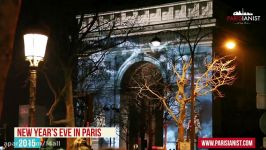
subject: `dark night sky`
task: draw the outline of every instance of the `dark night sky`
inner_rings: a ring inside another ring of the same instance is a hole
[[[44,0],[28,0],[24,1],[24,5],[21,12],[26,14],[21,17],[30,20],[38,19],[45,20],[49,20],[61,12],[78,12],[84,10],[88,12],[99,11],[105,11],[118,10],[132,8],[136,8],[155,5],[166,3],[175,2],[179,0],[77,0],[79,1],[71,0],[64,1]],[[264,27],[265,23],[265,12],[262,6],[263,6],[262,1],[257,0],[253,1],[249,1],[229,0],[213,0],[218,5],[215,5],[214,11],[220,13],[215,17],[223,24],[229,25],[225,21],[225,16],[231,15],[235,11],[242,10],[242,7],[246,11],[254,13],[256,15],[261,15],[261,21],[257,23],[249,25],[231,25],[232,30],[238,31],[238,29],[242,29],[247,30],[246,38],[255,42],[259,44],[263,44],[263,38],[265,31]],[[245,37],[246,36],[238,35],[241,37]]]
[[[12,66],[10,70],[6,89],[5,104],[5,116],[8,124],[12,124],[16,126],[18,120],[17,117],[18,104],[23,104],[27,103],[28,96],[27,91],[28,88],[26,84],[27,74],[27,64],[24,60],[23,51],[22,34],[24,29],[36,22],[40,22],[46,24],[50,24],[54,20],[59,19],[58,16],[62,16],[62,14],[67,13],[77,12],[81,10],[96,11],[114,10],[128,8],[135,8],[160,4],[170,2],[176,2],[172,0],[94,0],[90,1],[80,0],[78,4],[75,0],[60,1],[50,0],[24,0],[22,4],[20,20],[19,20],[17,33],[16,37],[14,59]],[[249,60],[254,72],[254,67],[257,65],[266,65],[265,60],[266,53],[265,38],[266,33],[265,24],[265,14],[261,6],[264,6],[261,1],[248,1],[250,2],[235,0],[228,0],[224,1],[214,0],[218,4],[213,11],[217,11],[218,28],[222,31],[220,39],[229,35],[239,39],[242,45],[246,49],[252,50],[252,56],[255,56]],[[261,16],[261,21],[257,23],[248,25],[239,25],[229,24],[226,21],[225,16],[230,15],[235,11],[241,10],[243,7],[245,11],[248,11]],[[51,97],[47,96],[45,92],[39,95],[41,103],[47,103]],[[47,85],[40,79],[38,80],[42,86],[42,89],[48,90]],[[252,90],[254,93],[255,88],[253,83],[252,86]],[[48,49],[54,47],[48,44]]]

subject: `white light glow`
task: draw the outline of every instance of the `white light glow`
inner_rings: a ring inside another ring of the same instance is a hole
[[[25,34],[24,37],[24,43],[25,55],[26,59],[30,61],[31,65],[36,66],[38,65],[38,62],[42,60],[45,54],[45,51],[48,38],[46,35],[38,34]]]
[[[158,47],[156,46],[160,46],[160,41],[153,41],[151,42],[153,46]]]

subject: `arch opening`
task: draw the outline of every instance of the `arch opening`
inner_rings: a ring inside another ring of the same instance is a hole
[[[150,88],[158,93],[158,94],[163,95],[163,77],[158,67],[150,62],[145,61],[141,61],[134,64],[128,68],[122,78],[120,88],[121,86],[120,97],[120,106],[121,116],[123,121],[125,121],[121,124],[125,126],[120,129],[126,128],[126,130],[122,130],[120,134],[126,136],[127,141],[122,141],[119,143],[123,143],[129,148],[127,149],[132,149],[134,145],[140,147],[141,150],[147,149],[151,149],[152,146],[163,146],[163,108],[158,98],[153,95],[149,92],[145,91],[140,91],[142,85],[146,82],[154,83]]]

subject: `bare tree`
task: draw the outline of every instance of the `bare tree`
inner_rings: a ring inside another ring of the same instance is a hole
[[[44,65],[43,73],[47,81],[48,85],[54,96],[53,102],[47,114],[49,118],[51,125],[64,125],[70,127],[76,126],[75,125],[73,102],[73,76],[78,76],[78,78],[75,78],[76,84],[82,82],[86,82],[85,79],[98,70],[103,59],[110,49],[126,41],[128,35],[133,29],[134,23],[134,19],[123,22],[123,25],[127,27],[121,28],[121,23],[119,27],[117,18],[113,17],[106,21],[102,21],[97,13],[92,15],[86,24],[84,24],[84,14],[82,14],[75,19],[63,23],[69,23],[73,25],[68,28],[64,28],[63,26],[57,26],[58,33],[54,35],[55,40],[60,43],[57,50],[54,54],[57,58],[56,62],[52,64],[57,63],[56,68],[58,69],[53,69],[53,72],[49,72],[46,66]],[[54,114],[58,105],[62,100],[65,104],[66,114],[65,118],[59,120],[55,119]],[[67,149],[71,149],[73,145],[73,139],[67,139]],[[63,76],[59,79],[54,77],[54,75],[57,77],[59,72]]]
[[[191,81],[189,76],[192,74],[188,72],[191,65],[191,59],[187,60],[182,60],[182,69],[179,71],[175,64],[172,67],[172,72],[174,73],[176,82],[177,89],[175,90],[168,85],[163,85],[164,92],[161,95],[160,88],[154,85],[162,84],[162,78],[158,69],[154,69],[151,64],[144,64],[137,69],[132,76],[131,80],[133,83],[131,88],[138,89],[138,95],[141,97],[153,97],[159,100],[166,110],[176,123],[178,127],[178,141],[184,141],[185,130],[184,125],[184,121],[186,117],[186,105],[192,101],[192,95],[184,90],[189,86]],[[208,94],[212,92],[216,92],[219,96],[223,96],[219,88],[224,85],[231,85],[236,78],[234,72],[235,74],[235,66],[234,64],[235,58],[231,59],[230,57],[226,57],[217,58],[210,62],[206,61],[206,71],[200,75],[200,77],[195,80],[194,84],[195,88],[194,97],[200,96]],[[175,113],[177,110],[169,105],[169,101],[173,95],[174,99],[178,106],[178,114]]]
[[[201,12],[199,8],[195,7],[195,4],[193,9],[190,9],[192,10],[188,12],[188,20],[186,24],[185,24],[187,29],[178,33],[180,36],[182,40],[180,41],[184,40],[185,43],[188,44],[190,56],[189,62],[190,64],[190,74],[191,72],[190,81],[190,95],[191,93],[190,102],[191,106],[190,111],[191,129],[189,135],[190,133],[190,141],[191,141],[190,145],[191,149],[194,149],[195,129],[194,119],[195,115],[195,101],[196,97],[195,92],[195,54],[198,47],[199,42],[203,41],[207,38],[211,38],[208,36],[212,36],[212,32],[211,28],[205,28],[204,29],[203,24],[209,21],[209,19],[201,20],[197,19],[199,13]],[[210,12],[212,12],[211,7],[204,12],[202,12],[201,16],[208,16]]]
[[[19,0],[7,1],[9,0],[1,0],[0,3],[0,21],[1,19],[0,28],[0,44],[1,42],[0,51],[0,71],[1,69],[0,78],[0,121],[2,118],[2,114],[4,98],[4,95],[7,76],[12,59],[13,54],[13,50],[15,35],[15,33],[19,16],[21,1]]]
[[[208,23],[214,23],[215,19],[211,18],[212,16],[212,8],[208,7],[203,11],[195,4],[190,4],[187,9],[186,20],[177,24],[176,27],[177,31],[175,31],[178,37],[174,44],[177,45],[178,52],[180,57],[176,58],[171,58],[171,62],[174,67],[179,63],[181,63],[183,68],[181,70],[185,72],[190,74],[189,80],[185,80],[181,74],[180,78],[181,82],[175,84],[183,88],[184,81],[189,82],[190,86],[190,92],[191,98],[186,100],[189,101],[191,107],[190,108],[191,129],[190,132],[190,141],[194,141],[195,137],[195,127],[194,123],[195,109],[195,103],[196,99],[195,90],[195,62],[197,50],[200,42],[209,41],[207,40],[212,40],[212,27],[213,25],[209,26]],[[183,58],[184,54],[189,56],[185,64]],[[191,142],[191,149],[194,149],[194,142]],[[179,79],[176,77],[177,81]],[[182,62],[177,62],[180,61]]]

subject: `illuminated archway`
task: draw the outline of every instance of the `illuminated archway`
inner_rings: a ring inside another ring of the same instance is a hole
[[[121,116],[123,121],[121,128],[122,129],[124,128],[121,133],[122,137],[124,135],[128,141],[124,142],[129,148],[129,149],[133,147],[133,145],[138,145],[141,149],[150,148],[155,145],[158,146],[163,146],[163,110],[160,105],[160,101],[149,96],[143,97],[138,94],[138,89],[132,87],[136,87],[135,81],[140,83],[143,79],[140,79],[139,73],[145,71],[143,75],[149,75],[153,69],[155,71],[160,74],[158,74],[159,82],[155,83],[155,87],[160,90],[160,94],[163,94],[162,87],[159,83],[163,83],[163,78],[158,67],[150,62],[145,61],[141,61],[131,65],[125,72],[123,77],[120,82],[121,83],[120,100],[120,108]],[[150,82],[155,82],[155,79],[151,79]],[[147,95],[150,93],[146,93]]]

